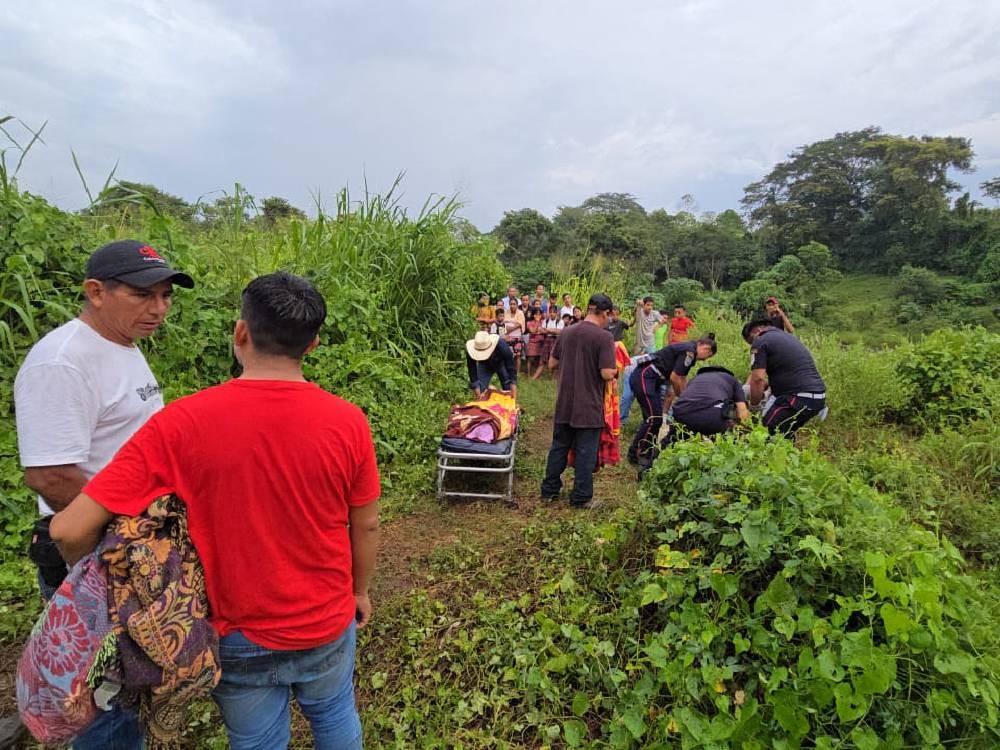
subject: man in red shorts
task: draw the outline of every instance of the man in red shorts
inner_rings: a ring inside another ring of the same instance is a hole
[[[212,623],[219,634],[222,677],[214,696],[221,709],[232,748],[287,747],[290,738],[289,695],[293,693],[312,727],[316,749],[361,748],[361,730],[352,687],[356,628],[366,625],[372,612],[368,591],[377,551],[379,478],[369,425],[362,410],[304,380],[301,359],[319,344],[318,332],[326,316],[326,303],[309,281],[283,272],[256,278],[244,291],[241,317],[234,331],[234,351],[243,368],[241,377],[173,402],[150,418],[51,524],[51,534],[67,561],[73,562],[94,549],[113,514],[137,515],[158,497],[174,492],[187,506],[190,536],[203,564]]]

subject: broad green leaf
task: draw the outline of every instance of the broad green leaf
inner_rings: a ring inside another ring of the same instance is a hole
[[[581,743],[587,734],[587,727],[583,722],[577,719],[572,719],[563,723],[562,728],[563,735],[566,742],[570,747],[578,747]]]

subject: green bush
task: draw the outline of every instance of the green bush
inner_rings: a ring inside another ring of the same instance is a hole
[[[994,634],[997,608],[982,580],[963,574],[963,559],[949,542],[912,523],[890,499],[842,473],[822,457],[757,431],[745,437],[682,441],[660,456],[642,487],[639,508],[622,509],[603,525],[575,518],[546,526],[527,525],[518,544],[488,550],[462,545],[433,553],[428,592],[406,598],[392,625],[379,622],[365,635],[382,649],[361,649],[362,694],[371,696],[365,718],[370,743],[412,747],[445,747],[451,743],[479,747],[540,746],[635,748],[815,748],[994,747],[997,742],[1000,660]]]
[[[897,279],[896,297],[923,306],[929,306],[946,298],[953,289],[951,282],[935,272],[925,268],[905,265],[900,269]]]
[[[823,459],[757,432],[745,439],[727,438],[714,443],[687,440],[660,457],[645,484],[644,520],[620,550],[648,550],[633,579],[621,588],[622,609],[639,608],[643,625],[639,653],[630,658],[629,687],[614,705],[620,746],[647,745],[677,732],[681,747],[824,747],[890,748],[943,746],[986,747],[1000,742],[996,729],[1000,666],[987,603],[979,598],[976,581],[961,574],[962,559],[949,543],[906,521],[904,513],[869,488],[844,478]]]
[[[906,357],[902,358],[897,367],[897,375],[910,393],[901,411],[903,417],[921,427],[934,428],[949,424],[956,425],[977,417],[992,414],[1000,404],[1000,393],[995,380],[1000,376],[1000,334],[990,333],[981,327],[961,329],[941,329],[923,338]]]
[[[665,308],[670,309],[677,305],[684,305],[690,308],[697,304],[705,293],[704,284],[694,279],[679,277],[666,280],[659,285],[658,291],[664,302]]]

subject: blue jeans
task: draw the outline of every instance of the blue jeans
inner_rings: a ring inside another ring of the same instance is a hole
[[[116,705],[109,712],[100,711],[94,722],[83,732],[76,737],[72,744],[72,750],[144,750],[144,735],[137,716],[134,712],[127,710]],[[38,584],[42,598],[47,602],[55,594],[57,587],[47,585],[39,573]]]
[[[72,750],[142,750],[144,746],[144,736],[137,715],[116,705],[113,709],[107,712],[100,711],[97,719],[82,733],[76,737],[72,744]]]
[[[541,486],[542,497],[557,497],[562,489],[561,476],[567,465],[569,450],[574,450],[574,483],[570,498],[570,505],[583,505],[593,498],[593,476],[596,466],[601,432],[602,428],[574,428],[564,423],[555,423],[553,429],[552,443],[548,454],[546,474]]]
[[[360,750],[362,743],[361,725],[354,701],[353,674],[355,657],[356,627],[353,620],[346,631],[334,641],[312,649],[293,651],[275,651],[256,645],[237,630],[220,639],[221,681],[212,694],[222,713],[232,750],[285,750],[291,740],[289,698],[292,693],[311,726],[316,750]]]
[[[624,424],[628,419],[631,407],[635,399],[635,395],[631,388],[630,381],[630,377],[635,368],[635,365],[629,365],[623,371],[622,376],[619,380],[623,385],[620,400],[620,423]]]

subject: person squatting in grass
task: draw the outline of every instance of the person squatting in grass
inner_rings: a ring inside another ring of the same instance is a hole
[[[74,562],[94,549],[113,514],[138,515],[156,498],[173,492],[186,504],[190,536],[203,565],[212,624],[220,635],[221,680],[214,693],[233,749],[287,747],[290,740],[289,699],[292,693],[311,726],[316,749],[339,750],[362,747],[361,727],[354,700],[353,683],[356,627],[364,627],[371,619],[369,587],[377,553],[379,477],[369,423],[360,408],[304,380],[301,359],[317,347],[327,304],[309,281],[286,273],[276,273],[254,279],[244,290],[241,315],[233,334],[235,356],[244,369],[240,377],[175,401],[151,417],[51,523],[51,534],[68,561]]]
[[[743,386],[731,372],[723,367],[703,366],[698,371],[678,398],[673,402],[672,413],[674,423],[692,432],[708,436],[732,430],[738,423],[750,419]]]
[[[636,366],[630,377],[630,387],[642,410],[643,422],[638,429],[629,448],[627,456],[630,462],[637,463],[652,455],[665,411],[669,410],[672,399],[683,394],[687,381],[687,375],[696,361],[709,359],[717,353],[717,345],[714,334],[709,333],[698,340],[669,345],[654,353],[649,359]],[[670,388],[665,400],[661,387],[668,384]]]
[[[83,286],[84,306],[79,316],[47,334],[30,351],[16,377],[14,387],[18,439],[25,484],[37,493],[41,518],[34,527],[30,556],[39,568],[39,587],[42,597],[49,601],[68,572],[66,565],[50,538],[49,527],[53,512],[64,510],[92,477],[106,465],[130,436],[163,407],[161,389],[135,341],[152,335],[163,322],[172,304],[173,285],[194,288],[192,277],[171,268],[155,249],[139,241],[123,240],[100,247],[87,261]],[[143,747],[143,734],[136,714],[117,706],[100,717],[72,743],[75,750],[129,750]]]
[[[604,405],[605,383],[616,375],[615,348],[612,334],[606,330],[608,314],[612,307],[611,299],[604,294],[595,294],[589,299],[587,318],[558,334],[550,362],[550,369],[560,368],[553,426],[552,442],[549,450],[545,476],[541,486],[541,497],[547,501],[556,500],[562,489],[562,475],[568,463],[569,450],[574,450],[574,485],[569,499],[571,507],[593,509],[599,504],[593,500],[593,476],[597,463],[600,436],[604,423]]]
[[[773,327],[769,320],[762,319],[747,323],[742,330],[743,337],[751,347],[751,371],[748,390],[750,410],[762,409],[762,422],[772,434],[779,433],[791,438],[804,424],[817,415],[826,418],[826,387],[810,352],[796,336]],[[769,387],[772,395],[765,399],[765,390]]]

